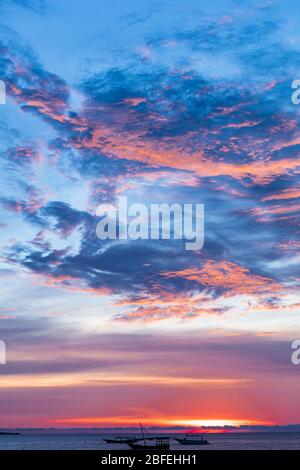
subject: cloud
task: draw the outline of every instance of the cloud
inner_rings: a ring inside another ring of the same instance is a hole
[[[298,117],[290,103],[290,75],[299,61],[299,54],[286,43],[280,43],[283,24],[271,15],[268,20],[259,8],[249,16],[242,11],[218,19],[205,16],[197,25],[185,23],[181,28],[153,33],[138,48],[152,51],[145,62],[135,50],[126,56],[127,64],[120,60],[111,68],[103,68],[78,80],[76,92],[80,94],[80,104],[74,108],[74,85],[49,70],[18,34],[8,28],[2,27],[0,68],[14,105],[26,114],[46,123],[45,141],[34,144],[19,142],[9,147],[3,156],[3,166],[9,169],[8,182],[17,190],[2,194],[1,203],[8,217],[16,217],[26,233],[9,242],[4,251],[5,261],[27,269],[41,278],[41,283],[94,294],[123,295],[126,303],[132,299],[135,306],[128,313],[128,318],[161,318],[182,316],[188,318],[209,314],[218,315],[228,311],[219,305],[197,306],[199,294],[206,290],[217,301],[226,296],[247,295],[259,298],[264,305],[296,276],[296,266],[288,272],[282,267],[289,237],[297,247],[298,192],[289,188],[297,183],[300,165],[298,154]],[[175,242],[101,243],[96,237],[95,209],[100,202],[112,202],[117,194],[128,194],[134,199],[158,202],[166,197],[183,201],[200,200],[206,205],[206,240],[198,263]],[[212,66],[220,63],[220,51],[226,51],[219,75]],[[165,303],[172,295],[176,301],[168,312]],[[139,299],[146,299],[147,306],[138,306]],[[163,305],[149,305],[160,298]],[[277,263],[277,270],[271,267],[271,260]],[[294,204],[285,205],[291,197]],[[37,4],[25,2],[30,8]]]
[[[2,8],[8,6],[12,4],[16,6],[31,10],[37,13],[44,13],[48,10],[47,4],[47,0],[3,0]]]

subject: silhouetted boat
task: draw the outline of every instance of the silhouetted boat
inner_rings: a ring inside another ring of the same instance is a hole
[[[210,443],[205,439],[204,439],[202,435],[199,439],[198,435],[189,434],[182,438],[175,437],[175,438],[180,444],[185,445],[209,445]]]
[[[103,439],[106,443],[123,444],[128,444],[137,440],[139,439],[135,437],[121,436],[116,436],[112,438],[103,438]]]
[[[142,438],[132,442],[129,442],[128,445],[134,450],[150,450],[161,449],[168,450],[170,446],[169,439],[169,437],[159,437],[161,436],[145,438],[145,436],[142,425],[140,423]],[[151,443],[152,442],[148,443],[147,441],[152,441],[155,440],[155,444]],[[139,443],[138,441],[143,441],[143,443]]]
[[[154,445],[150,444],[147,444],[146,440],[145,439],[144,444],[141,444],[137,442],[132,442],[127,444],[134,450],[140,450],[138,449],[144,450],[142,449],[149,450],[161,449],[168,450],[170,447],[169,438],[156,438],[156,442]]]
[[[0,432],[0,435],[20,435],[20,433],[18,432]]]

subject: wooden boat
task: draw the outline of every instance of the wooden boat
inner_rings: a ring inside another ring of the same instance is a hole
[[[175,438],[180,444],[185,445],[209,445],[210,443],[205,439],[201,435],[200,439],[197,434],[189,434],[182,438],[176,437]]]
[[[170,448],[169,437],[147,437],[146,439],[143,429],[142,425],[140,423],[142,438],[137,440],[133,442],[129,442],[128,444],[131,449],[136,450],[154,450],[156,449],[167,450]],[[150,440],[150,443],[146,442]],[[153,441],[155,441],[155,444],[153,444]],[[139,441],[144,441],[142,442],[137,442]]]
[[[128,445],[132,448],[130,449],[136,450],[140,449],[141,450],[146,450],[163,449],[168,450],[170,447],[169,438],[156,438],[155,440],[155,444],[148,444],[145,438],[143,441],[143,443],[135,442],[128,443]]]

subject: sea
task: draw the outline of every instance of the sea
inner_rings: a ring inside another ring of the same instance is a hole
[[[130,450],[128,446],[124,444],[106,444],[103,438],[112,436],[107,434],[93,434],[32,434],[10,435],[0,435],[0,450],[118,450]],[[201,451],[222,450],[300,450],[300,433],[283,433],[279,432],[267,433],[259,432],[261,433],[244,433],[206,434],[205,438],[209,440],[210,445],[206,446],[182,446],[174,440],[175,434],[171,435],[170,445],[170,450],[193,450],[201,449]]]

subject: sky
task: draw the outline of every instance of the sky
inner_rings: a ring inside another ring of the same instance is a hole
[[[0,336],[7,348],[7,365],[0,365],[0,427],[128,427],[143,422],[145,426],[232,428],[300,424],[300,367],[291,363],[291,342],[300,338],[299,299],[300,108],[291,101],[293,79],[300,79],[300,7],[297,1],[248,0],[188,1],[105,0],[2,0],[0,7],[0,78],[6,84],[7,102],[0,106]],[[126,196],[131,203],[197,203],[205,205],[205,238],[203,250],[186,251],[182,240],[98,240],[96,233],[98,204],[115,204],[119,196]]]

